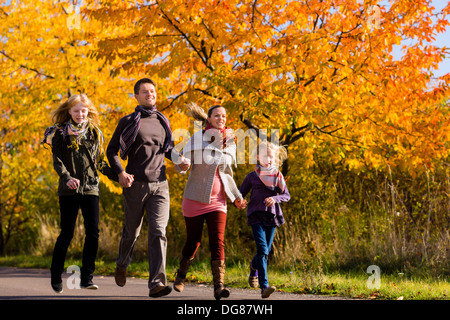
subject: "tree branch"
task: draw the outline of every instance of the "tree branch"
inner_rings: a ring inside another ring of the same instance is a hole
[[[171,106],[176,100],[188,92],[186,91],[188,90],[184,91],[173,98],[171,102],[165,107],[160,110],[163,111],[171,107]]]
[[[204,49],[204,46],[200,49],[199,49],[193,44],[191,40],[186,33],[183,32],[161,8],[159,8],[165,19],[175,28],[177,32],[179,32],[181,36],[185,39],[198,55],[205,66],[212,71],[214,71],[214,68],[210,65],[208,63],[208,57],[207,55],[203,56],[201,51],[199,51]]]
[[[32,71],[36,73],[41,76],[44,76],[51,79],[55,79],[54,77],[43,73],[38,70],[37,69],[28,67],[22,64],[20,64],[19,67],[20,67],[27,70]],[[14,62],[16,62],[16,60],[8,55],[3,51],[0,51],[0,55],[1,54],[7,58]]]

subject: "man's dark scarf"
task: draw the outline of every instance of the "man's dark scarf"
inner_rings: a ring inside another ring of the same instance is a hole
[[[166,137],[164,145],[164,151],[165,153],[172,149],[174,146],[169,120],[160,112],[157,110],[156,105],[150,108],[146,108],[140,105],[135,108],[135,112],[132,114],[132,118],[130,122],[124,129],[120,137],[120,157],[125,160],[129,151],[129,149],[134,142],[138,133],[140,126],[141,118],[142,114],[145,116],[149,116],[156,113],[158,118],[162,120],[162,123],[166,133]]]

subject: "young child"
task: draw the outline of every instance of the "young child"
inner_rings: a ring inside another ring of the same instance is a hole
[[[118,177],[103,159],[103,136],[98,127],[99,119],[96,108],[86,95],[82,94],[72,95],[72,96],[52,113],[52,120],[55,125],[46,129],[42,143],[48,144],[52,147],[53,161],[53,166],[59,177],[59,183],[58,192],[61,218],[60,222],[61,230],[54,247],[51,268],[51,286],[55,292],[61,293],[63,289],[61,276],[64,270],[64,263],[67,251],[74,234],[75,225],[79,208],[82,212],[86,235],[83,251],[80,288],[95,289],[99,288],[92,281],[98,245],[99,231],[98,227],[99,219],[99,179],[97,170],[108,176],[111,180],[118,181]]]
[[[254,171],[248,174],[241,185],[240,192],[244,198],[250,190],[252,190],[247,209],[247,217],[248,225],[251,226],[256,246],[256,254],[250,264],[250,270],[249,283],[251,287],[257,287],[258,283],[261,289],[262,298],[267,298],[277,289],[273,286],[269,286],[267,271],[267,260],[271,247],[276,227],[284,223],[283,213],[280,207],[280,202],[286,202],[290,200],[290,195],[284,178],[278,167],[279,159],[281,163],[287,157],[286,149],[267,142],[262,142],[259,147],[257,158],[258,163]]]

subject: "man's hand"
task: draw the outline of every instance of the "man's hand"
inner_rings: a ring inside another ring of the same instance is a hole
[[[118,175],[119,177],[119,183],[122,187],[127,188],[131,187],[132,184],[134,180],[134,176],[129,174],[124,171],[123,171]]]

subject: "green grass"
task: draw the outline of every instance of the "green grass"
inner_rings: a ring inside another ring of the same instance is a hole
[[[439,278],[423,275],[418,276],[400,273],[381,274],[381,284],[379,289],[368,289],[367,282],[369,275],[363,271],[340,271],[324,272],[321,268],[309,269],[304,266],[277,267],[269,265],[269,276],[270,284],[276,286],[279,291],[303,294],[334,295],[354,298],[394,300],[398,299],[411,300],[448,300],[450,296],[450,284],[448,278]],[[49,268],[52,257],[28,256],[19,256],[0,257],[0,266],[11,266],[25,268]],[[248,265],[237,262],[227,264],[225,283],[230,287],[249,288],[247,281],[248,273]],[[212,275],[209,261],[194,261],[186,280],[191,283],[211,283]],[[128,269],[129,277],[148,278],[148,263],[144,262],[133,262]],[[98,259],[96,266],[96,274],[103,275],[114,275],[115,262]],[[173,281],[178,266],[176,261],[167,261],[167,276],[169,281]],[[65,265],[81,265],[81,259],[68,258]]]

